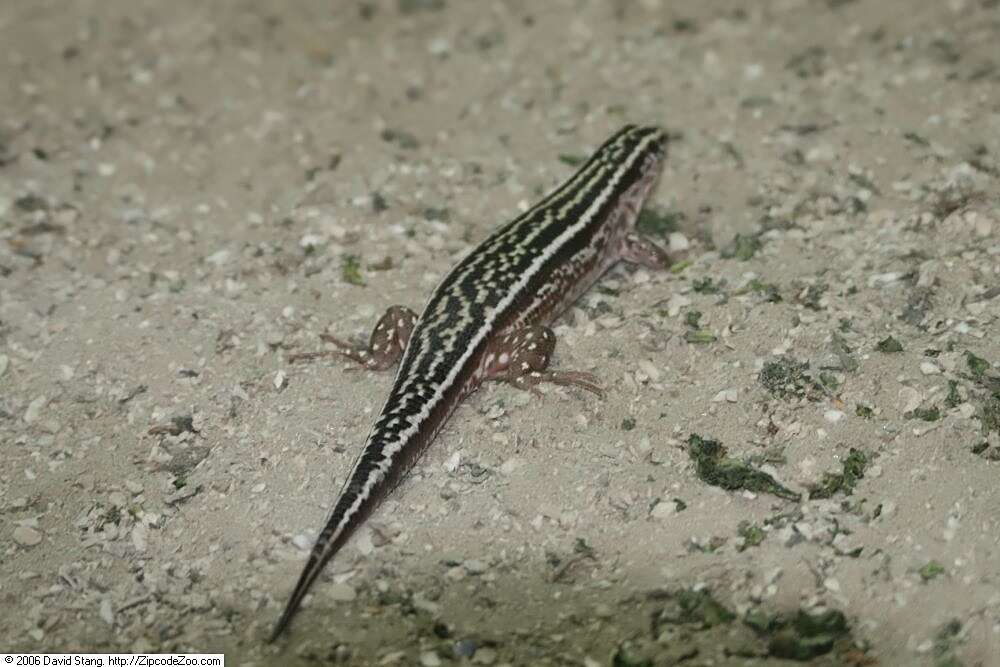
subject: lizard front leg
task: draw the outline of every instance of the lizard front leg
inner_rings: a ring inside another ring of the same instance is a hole
[[[595,376],[587,372],[547,370],[556,342],[556,336],[550,328],[539,325],[531,325],[503,335],[488,348],[486,354],[486,375],[484,379],[505,381],[523,390],[529,391],[538,396],[542,395],[535,386],[543,382],[577,386],[601,396],[603,391]]]
[[[321,339],[334,345],[339,349],[325,351],[301,353],[290,356],[290,361],[309,360],[326,356],[341,356],[356,362],[364,369],[378,371],[388,369],[399,361],[412,333],[417,317],[415,312],[403,306],[396,305],[388,308],[376,325],[372,332],[367,346],[355,345],[325,333],[320,335]]]

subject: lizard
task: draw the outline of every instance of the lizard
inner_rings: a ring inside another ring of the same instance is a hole
[[[343,356],[370,370],[385,370],[399,364],[389,393],[319,535],[269,641],[282,635],[323,568],[413,467],[462,400],[488,380],[504,381],[537,395],[540,382],[576,386],[602,396],[603,390],[593,373],[548,369],[557,338],[548,325],[589,289],[613,265],[622,260],[652,268],[665,268],[669,262],[666,252],[634,231],[638,215],[659,177],[666,155],[668,135],[657,126],[626,125],[603,143],[570,178],[522,214],[497,229],[452,268],[434,290],[420,315],[403,306],[391,306],[377,323],[366,346],[355,346],[326,333],[321,337],[335,346],[333,351],[301,354],[299,358],[333,354]]]

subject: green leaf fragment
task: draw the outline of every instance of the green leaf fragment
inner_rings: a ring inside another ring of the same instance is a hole
[[[936,561],[932,560],[926,564],[918,571],[921,578],[926,582],[931,581],[946,571],[943,565]]]
[[[705,483],[728,490],[746,490],[754,492],[767,493],[789,500],[798,500],[800,495],[783,486],[767,473],[757,470],[726,455],[726,449],[717,441],[708,439],[692,434],[688,440],[688,454],[695,464],[697,476]]]
[[[773,303],[778,303],[782,301],[782,297],[780,295],[778,285],[771,283],[765,283],[757,279],[753,279],[747,284],[747,289],[752,292],[759,294],[763,297],[766,302]]]
[[[815,615],[800,610],[792,621],[777,631],[769,643],[769,654],[775,657],[801,661],[810,660],[830,652],[837,640],[849,634],[847,620],[841,611],[831,610]]]
[[[851,495],[858,481],[864,477],[864,472],[867,465],[867,456],[859,450],[851,448],[848,457],[842,462],[842,473],[825,473],[820,484],[810,488],[810,499],[826,499],[841,491],[846,495]]]
[[[741,261],[747,261],[753,257],[762,247],[759,235],[745,235],[737,234],[729,245],[721,251],[721,255],[725,258],[735,258]]]
[[[686,259],[675,263],[670,266],[670,271],[674,274],[678,274],[682,272],[688,268],[692,265],[692,261]]]
[[[691,344],[709,344],[714,342],[718,339],[711,330],[701,329],[699,330],[688,330],[684,336],[685,341]]]
[[[424,209],[423,214],[425,220],[447,223],[451,222],[451,212],[449,208],[445,207],[428,207]]]
[[[698,29],[698,25],[695,20],[686,18],[680,18],[674,20],[672,25],[674,30],[677,32],[696,32]]]
[[[983,376],[990,366],[989,362],[982,358],[977,356],[971,352],[966,351],[966,359],[968,367],[974,377],[979,378]]]
[[[581,155],[573,154],[560,154],[558,157],[559,161],[571,167],[576,167],[582,164],[586,161],[586,157]]]
[[[382,131],[380,136],[384,141],[395,144],[400,148],[406,150],[412,150],[420,147],[420,141],[411,133],[405,130],[387,128]]]
[[[825,393],[823,385],[811,376],[809,369],[809,362],[799,362],[789,357],[780,357],[779,359],[765,363],[758,377],[758,381],[769,393],[778,398],[799,397],[806,397],[814,400]]]
[[[940,658],[935,664],[935,667],[963,667],[963,663],[954,656],[953,652],[962,632],[963,627],[961,621],[955,617],[947,621],[940,627],[935,635],[933,647],[933,653]]]
[[[918,419],[929,422],[939,421],[941,417],[941,411],[936,405],[929,408],[921,408],[919,407],[910,412],[904,414],[904,416],[910,419]]]
[[[763,634],[767,632],[771,629],[772,618],[767,615],[762,609],[752,608],[747,611],[743,619],[743,623],[759,634]]]
[[[694,292],[702,294],[715,294],[720,292],[720,284],[715,282],[711,277],[703,277],[705,278],[695,279],[692,283],[692,288]]]
[[[834,374],[829,372],[824,371],[819,373],[819,381],[823,388],[829,392],[834,393],[839,389],[840,383]]]
[[[885,354],[902,352],[904,348],[898,340],[891,336],[888,337],[878,342],[875,349]]]
[[[701,628],[705,629],[732,622],[737,617],[733,612],[714,599],[709,591],[703,590],[683,589],[670,594],[668,604],[654,616],[654,634],[659,636],[659,626],[664,625],[695,625]]]
[[[934,665],[934,667],[965,667],[965,664],[960,659],[953,655],[948,655],[938,660]]]
[[[737,550],[741,552],[748,548],[758,546],[762,543],[766,536],[766,532],[759,526],[755,523],[751,523],[747,521],[741,521],[737,530],[737,534],[741,537],[743,541],[741,545],[737,546]]]
[[[982,433],[987,435],[992,432],[1000,433],[1000,394],[993,394],[983,402],[980,408],[978,416],[980,420]]]
[[[954,380],[948,380],[948,393],[944,401],[945,406],[950,409],[956,407],[962,403],[962,399],[958,390],[958,383]]]
[[[618,647],[612,658],[612,667],[653,667],[653,663],[652,659],[638,655],[636,650],[626,642]]]
[[[344,281],[350,284],[360,286],[365,285],[361,273],[360,259],[357,255],[349,254],[344,256],[341,268],[341,276]]]
[[[864,419],[872,419],[874,416],[874,411],[872,407],[866,406],[861,404],[857,404],[855,412],[856,416],[860,417]]]

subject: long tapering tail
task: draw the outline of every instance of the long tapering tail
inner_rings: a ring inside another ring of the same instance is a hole
[[[288,601],[268,641],[272,644],[289,625],[305,597],[325,566],[378,505],[396,475],[387,476],[380,466],[372,464],[362,455],[348,479],[329,518],[314,544],[308,560]]]

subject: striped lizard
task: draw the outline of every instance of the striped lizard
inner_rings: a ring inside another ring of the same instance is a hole
[[[486,380],[501,380],[538,395],[537,384],[544,382],[577,386],[600,395],[603,391],[592,373],[547,369],[557,339],[548,325],[617,262],[622,259],[655,269],[667,266],[665,251],[634,233],[638,212],[656,182],[666,154],[667,137],[660,128],[628,125],[609,138],[568,180],[526,212],[499,228],[449,271],[431,295],[420,317],[406,307],[392,306],[378,322],[367,346],[353,346],[332,336],[322,336],[338,349],[298,357],[339,354],[371,370],[384,370],[399,362],[392,388],[324,526],[270,639],[274,641],[286,628],[325,565],[408,472],[437,435],[457,405]]]

